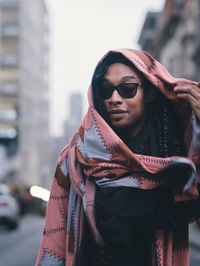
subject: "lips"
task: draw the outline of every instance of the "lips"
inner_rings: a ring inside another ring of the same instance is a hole
[[[120,119],[124,117],[124,116],[127,112],[127,111],[120,109],[111,109],[113,110],[109,110],[108,113],[111,119]]]

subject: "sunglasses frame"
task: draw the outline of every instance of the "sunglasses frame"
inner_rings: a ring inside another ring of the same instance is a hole
[[[140,83],[136,83],[132,82],[133,83],[122,83],[116,86],[112,85],[108,85],[110,89],[111,88],[112,88],[112,92],[110,96],[108,97],[104,97],[103,94],[101,94],[102,91],[100,87],[100,91],[99,89],[100,93],[101,98],[104,100],[111,98],[112,94],[113,94],[114,90],[118,90],[117,91],[120,96],[121,97],[125,99],[129,99],[134,98],[137,93],[137,90],[139,86],[143,86],[144,85]],[[126,84],[132,84],[137,85],[136,87],[135,94],[133,96],[129,97],[125,97],[122,95],[121,94],[120,86],[124,85]]]

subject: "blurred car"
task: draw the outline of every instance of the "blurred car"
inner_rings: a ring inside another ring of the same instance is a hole
[[[19,205],[17,201],[10,193],[9,187],[5,184],[0,184],[0,225],[4,225],[9,229],[16,229],[19,223],[20,210]]]

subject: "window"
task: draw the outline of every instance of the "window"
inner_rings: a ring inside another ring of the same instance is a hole
[[[0,71],[0,83],[18,83],[19,79],[19,70],[16,68],[1,68]]]
[[[16,7],[2,7],[2,13],[1,11],[2,19],[2,25],[13,25],[18,24],[18,19],[19,21],[18,14],[18,8]]]
[[[15,109],[0,109],[0,121],[15,121],[17,118],[17,113]]]
[[[13,55],[18,55],[18,48],[19,50],[18,43],[18,39],[16,38],[4,38],[2,39],[1,48],[2,56]]]

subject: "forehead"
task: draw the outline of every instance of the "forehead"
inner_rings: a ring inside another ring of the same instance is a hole
[[[106,72],[103,77],[103,79],[110,80],[110,81],[115,80],[120,80],[125,78],[128,79],[138,81],[140,82],[142,79],[141,75],[138,71],[131,67],[127,65],[120,63],[114,63],[109,66]]]

